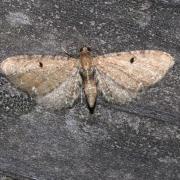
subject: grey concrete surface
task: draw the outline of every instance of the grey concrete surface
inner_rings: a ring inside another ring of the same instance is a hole
[[[174,56],[176,63],[162,81],[146,91],[135,101],[125,106],[114,105],[106,103],[102,97],[98,97],[95,113],[90,115],[85,103],[77,102],[72,108],[54,112],[45,110],[35,104],[33,99],[25,93],[14,88],[3,75],[0,75],[0,178],[29,179],[47,180],[66,179],[81,179],[141,180],[180,180],[180,70],[180,2],[173,0],[136,1],[128,0],[124,1],[110,0],[101,1],[59,0],[0,0],[0,60],[12,55],[21,54],[63,54],[62,46],[66,48],[70,54],[77,55],[83,40],[92,47],[95,55],[113,52],[140,49],[159,49],[169,52]]]

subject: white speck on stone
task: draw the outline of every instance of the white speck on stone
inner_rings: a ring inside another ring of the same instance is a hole
[[[20,12],[11,12],[6,16],[6,20],[13,26],[25,25],[29,25],[31,24],[30,21],[29,17],[26,15]]]
[[[93,13],[94,12],[94,8],[90,8],[90,12]]]
[[[151,20],[151,15],[143,13],[140,13],[141,15],[139,19],[137,20],[136,21],[143,30],[150,22]]]
[[[104,3],[104,4],[109,5],[113,4],[113,2],[107,1],[105,2]]]
[[[135,118],[133,119],[128,119],[128,122],[129,126],[135,130],[138,135],[139,130],[140,120],[139,118]]]
[[[93,26],[95,25],[95,21],[90,21],[90,25]]]
[[[55,4],[55,6],[54,4],[55,8],[57,8],[58,10],[59,6],[60,5]]]
[[[169,164],[175,164],[173,163],[177,164],[178,164],[178,163],[177,159],[166,156],[163,158],[159,158],[159,160],[158,158],[159,162]]]
[[[60,16],[56,14],[55,17],[56,19],[60,19]]]
[[[140,9],[143,11],[144,10],[145,10],[149,9],[152,5],[149,1],[145,0],[147,1],[144,1]]]
[[[103,40],[100,40],[100,42],[102,45],[107,43]]]

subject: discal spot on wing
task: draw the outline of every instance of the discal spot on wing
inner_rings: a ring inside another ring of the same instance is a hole
[[[38,55],[28,56],[24,55],[26,56],[17,56],[8,58],[4,61],[2,62],[0,66],[1,70],[15,86],[29,93],[30,94],[35,94],[41,96],[42,96],[53,90],[67,80],[77,68],[77,61],[74,59],[67,59],[66,57],[58,56],[44,56]]]
[[[109,77],[116,83],[124,89],[137,92],[143,88],[151,85],[157,82],[158,81],[165,75],[169,68],[173,66],[174,62],[172,56],[166,53],[161,51],[146,50],[144,51],[136,51],[117,53],[113,53],[102,56],[97,56],[99,57],[94,58],[94,64],[101,73],[102,71],[104,75]]]

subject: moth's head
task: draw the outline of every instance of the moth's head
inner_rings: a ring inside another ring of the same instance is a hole
[[[81,54],[86,53],[90,53],[91,52],[91,48],[85,46],[81,48],[80,47],[80,52]]]

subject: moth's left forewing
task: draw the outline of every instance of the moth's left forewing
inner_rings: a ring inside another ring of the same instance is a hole
[[[130,96],[134,97],[138,94],[136,93],[146,87],[150,86],[154,84],[164,77],[167,72],[174,64],[173,57],[169,54],[165,52],[160,51],[148,50],[142,51],[135,51],[115,53],[108,54],[94,58],[94,65],[98,72],[97,78],[99,82],[99,90],[108,96],[116,97],[116,100],[120,101],[123,99],[123,96],[126,97],[123,101],[128,101],[132,98]],[[124,90],[124,96],[120,91]],[[119,96],[119,100],[118,99]]]
[[[159,81],[167,72],[173,65],[174,64],[173,57],[169,54],[165,52],[159,51],[149,50],[145,50],[143,51],[133,51],[129,52],[113,53],[102,56],[99,56],[94,59],[95,66],[101,71],[105,74],[111,78],[120,85],[127,89],[132,90],[138,91],[142,87],[146,87],[151,85]]]

